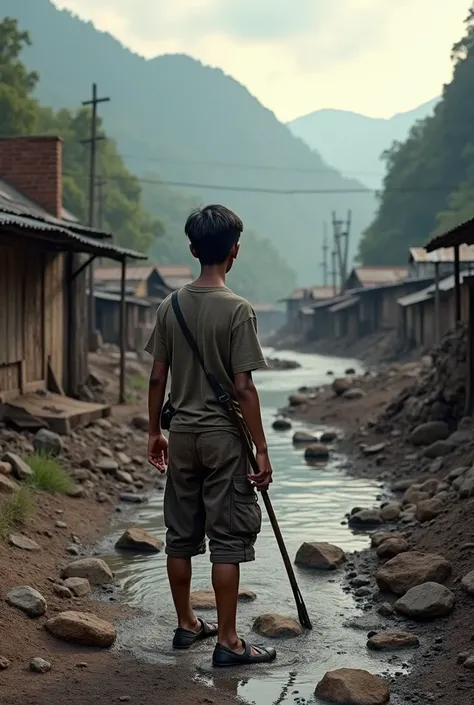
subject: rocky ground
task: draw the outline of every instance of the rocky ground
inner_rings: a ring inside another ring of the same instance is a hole
[[[335,437],[295,437],[295,443],[305,444],[307,461],[317,465],[331,454],[333,442],[340,444],[351,457],[347,470],[357,475],[381,479],[381,490],[378,506],[355,507],[345,519],[353,530],[370,534],[372,546],[368,551],[341,558],[336,547],[325,548],[325,561],[336,561],[331,567],[344,570],[343,588],[353,593],[362,614],[358,626],[368,631],[368,648],[391,653],[394,663],[402,664],[404,655],[408,661],[413,648],[417,651],[411,676],[401,666],[391,683],[392,692],[403,698],[402,702],[419,703],[439,702],[443,705],[471,705],[474,682],[474,628],[471,621],[474,601],[474,419],[464,417],[466,374],[466,333],[462,327],[446,337],[440,346],[417,363],[386,367],[377,374],[335,380],[323,389],[304,388],[294,395],[276,423],[291,423],[292,417],[332,425],[343,432]],[[305,562],[321,562],[321,545],[306,544]],[[384,703],[382,692],[372,703]]]

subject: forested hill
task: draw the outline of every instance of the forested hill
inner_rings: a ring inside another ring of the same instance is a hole
[[[2,13],[18,18],[22,27],[30,32],[33,45],[25,54],[26,63],[41,74],[37,94],[42,103],[56,107],[75,107],[90,94],[92,82],[97,82],[101,93],[111,97],[111,103],[100,108],[107,132],[115,138],[129,168],[152,182],[161,176],[166,181],[235,187],[230,190],[181,187],[187,194],[206,202],[223,202],[241,214],[248,228],[273,241],[286,262],[296,270],[301,282],[313,283],[319,275],[322,221],[329,218],[333,209],[345,214],[349,207],[353,212],[353,248],[357,246],[358,235],[370,222],[376,209],[373,195],[367,192],[347,194],[340,191],[364,189],[359,182],[346,179],[325,164],[319,155],[294,136],[241,85],[218,69],[206,67],[189,57],[181,55],[163,56],[147,61],[129,51],[113,38],[67,12],[57,10],[49,0],[0,0]],[[278,192],[296,190],[337,192],[289,196]],[[155,200],[149,183],[147,203],[152,210]],[[264,193],[261,189],[273,191],[278,193]],[[163,219],[163,212],[153,213]]]
[[[377,215],[361,241],[360,250],[361,256],[365,264],[402,264],[406,262],[408,247],[425,244],[432,234],[441,233],[474,215],[474,10],[471,10],[467,19],[465,36],[453,48],[454,73],[452,81],[444,87],[443,96],[433,115],[415,126],[405,142],[393,145],[386,155],[388,169]]]

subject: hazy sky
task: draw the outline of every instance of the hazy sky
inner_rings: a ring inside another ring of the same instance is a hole
[[[209,65],[218,66],[241,82],[282,120],[288,120],[320,108],[341,108],[383,118],[411,108],[438,95],[451,74],[450,50],[453,43],[462,35],[464,19],[470,6],[470,0],[53,0],[58,7],[67,8],[112,34],[133,50],[147,57],[165,53],[187,53]]]

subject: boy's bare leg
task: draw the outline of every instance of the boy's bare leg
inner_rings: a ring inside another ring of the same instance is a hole
[[[184,559],[168,556],[167,563],[168,576],[174,603],[178,619],[178,626],[183,629],[196,632],[199,632],[201,625],[195,615],[191,606],[190,596],[191,586],[192,568],[190,559]]]
[[[242,646],[236,630],[236,621],[237,607],[240,573],[240,568],[239,564],[214,564],[212,571],[212,581],[216,599],[218,619],[218,642],[234,651],[242,650]]]

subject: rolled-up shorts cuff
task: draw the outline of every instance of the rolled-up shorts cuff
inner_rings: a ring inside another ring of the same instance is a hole
[[[196,556],[206,554],[206,545],[202,545],[197,547],[186,549],[174,549],[176,548],[166,546],[165,550],[165,554],[171,557],[185,559],[190,559]]]
[[[249,549],[244,551],[224,553],[211,553],[210,558],[211,564],[239,564],[244,563],[251,562],[255,560],[255,549]]]

